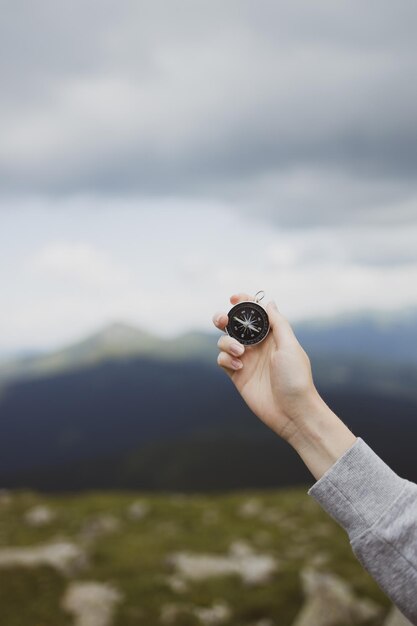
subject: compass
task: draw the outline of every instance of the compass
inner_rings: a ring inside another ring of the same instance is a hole
[[[265,309],[258,303],[265,295],[262,290],[255,295],[254,301],[246,301],[240,302],[232,307],[228,313],[229,321],[225,329],[226,333],[231,336],[243,345],[254,345],[260,343],[268,334],[270,327],[268,315]]]

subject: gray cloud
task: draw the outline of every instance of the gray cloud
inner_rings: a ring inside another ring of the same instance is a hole
[[[415,221],[417,217],[417,39],[415,35],[417,4],[406,0],[368,3],[297,0],[291,3],[262,0],[198,1],[175,0],[100,2],[75,0],[70,3],[42,0],[36,3],[1,1],[0,60],[2,95],[0,106],[0,192],[6,195],[85,193],[192,196],[215,198],[289,226],[313,225],[319,222],[370,222]]]

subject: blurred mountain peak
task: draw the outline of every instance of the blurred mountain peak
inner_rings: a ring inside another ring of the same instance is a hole
[[[0,384],[13,380],[36,377],[93,366],[101,362],[145,358],[174,361],[195,360],[215,365],[217,354],[217,336],[215,332],[205,332],[198,330],[190,330],[174,337],[164,338],[123,321],[115,321],[74,343],[44,354],[33,354],[0,363]],[[417,351],[417,309],[409,309],[396,312],[359,312],[294,323],[296,334],[306,351],[312,355],[333,355],[343,362],[346,357],[356,357],[360,359],[376,359],[382,362],[415,364]]]
[[[383,310],[368,309],[356,311],[350,311],[333,314],[327,316],[311,317],[300,319],[294,326],[313,327],[324,327],[355,326],[364,324],[382,329],[398,326],[404,327],[409,326],[415,328],[417,325],[417,307],[408,307],[398,310],[393,309]]]
[[[200,332],[188,332],[173,338],[163,338],[123,321],[115,321],[73,343],[47,353],[36,354],[23,358],[16,358],[0,363],[0,384],[13,380],[43,376],[93,366],[103,361],[122,360],[143,357],[153,357],[163,360],[180,360],[190,358],[196,358],[201,361],[214,361],[214,354],[217,350],[215,341],[212,334]]]
[[[128,350],[154,342],[157,343],[161,341],[159,338],[139,328],[127,323],[121,321],[117,321],[109,324],[75,344],[71,348],[83,346],[91,349],[95,346],[97,347],[101,346],[104,349]]]
[[[120,320],[109,323],[100,330],[95,333],[96,335],[120,337],[128,336],[133,334],[144,333],[141,329],[133,325]]]

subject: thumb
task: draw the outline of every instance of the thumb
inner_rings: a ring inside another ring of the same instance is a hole
[[[268,315],[272,332],[278,347],[293,342],[297,339],[289,322],[278,309],[275,301],[270,301],[266,308]]]

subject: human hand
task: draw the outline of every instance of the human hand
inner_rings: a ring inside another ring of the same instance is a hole
[[[270,322],[270,332],[262,342],[253,346],[244,346],[231,337],[225,334],[221,336],[218,342],[219,352],[217,362],[230,377],[248,406],[264,423],[289,442],[311,408],[317,402],[318,394],[314,384],[309,357],[299,343],[288,321],[278,310],[275,303],[271,300],[266,307]],[[213,322],[218,329],[224,330],[228,322],[227,313],[221,312],[213,315]],[[254,299],[250,295],[243,293],[230,296],[230,302],[234,305],[242,301]]]

